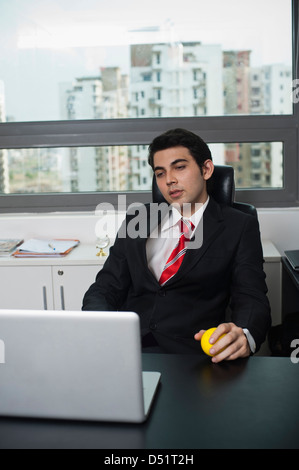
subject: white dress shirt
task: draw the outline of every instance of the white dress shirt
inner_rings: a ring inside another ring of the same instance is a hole
[[[169,257],[177,243],[181,233],[180,226],[180,221],[182,217],[181,213],[174,207],[171,209],[163,219],[160,225],[151,232],[146,244],[146,253],[149,268],[157,280],[159,280],[165,265]],[[207,206],[209,201],[209,196],[207,200],[189,219],[194,225],[194,227],[193,233],[194,233],[203,216],[204,211]],[[252,353],[254,353],[256,348],[255,342],[248,329],[244,328],[243,331],[246,336]]]
[[[174,207],[171,208],[173,209],[169,211],[161,222],[160,226],[153,230],[148,239],[146,245],[146,250],[148,265],[149,268],[156,278],[158,280],[159,280],[164,267],[170,255],[178,242],[181,232],[180,225],[180,221],[182,217],[181,213]],[[204,204],[199,205],[202,206],[189,218],[183,217],[193,223],[194,227],[193,234],[202,218],[203,213],[209,201],[209,196],[207,200]]]

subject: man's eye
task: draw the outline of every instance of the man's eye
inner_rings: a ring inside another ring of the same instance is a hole
[[[162,171],[161,173],[156,173],[156,178],[158,178],[162,176],[163,175]]]

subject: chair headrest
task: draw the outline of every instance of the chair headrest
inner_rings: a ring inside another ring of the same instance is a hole
[[[214,171],[211,178],[207,181],[207,188],[208,192],[218,203],[232,206],[234,199],[235,195],[234,172],[233,167],[225,165],[214,165]]]

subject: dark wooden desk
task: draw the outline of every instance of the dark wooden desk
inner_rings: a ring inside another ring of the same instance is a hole
[[[144,354],[143,358],[144,370],[157,370],[162,372],[162,380],[148,422],[138,425],[41,420],[0,418],[0,448],[98,448],[107,449],[106,455],[117,454],[116,449],[176,449],[239,448],[299,448],[299,364],[293,364],[289,358],[255,357],[228,363],[212,364],[208,357],[173,355]]]

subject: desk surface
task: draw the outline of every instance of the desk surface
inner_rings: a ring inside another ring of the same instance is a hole
[[[7,257],[0,257],[0,266],[44,266],[42,265],[51,266],[84,265],[103,265],[106,260],[107,256],[100,257],[96,254],[100,251],[96,247],[96,243],[92,245],[81,244],[70,252],[67,256],[59,258],[15,258],[11,256]],[[267,240],[263,240],[262,243],[264,259],[267,263],[280,262],[281,257],[278,251],[271,241]],[[110,248],[113,244],[115,240],[111,240]],[[109,253],[108,247],[104,252]]]
[[[144,370],[157,370],[162,372],[161,383],[148,421],[140,425],[41,420],[6,418],[0,419],[0,448],[89,448],[116,449],[189,449],[218,448],[299,448],[298,424],[299,420],[298,392],[299,388],[299,364],[293,364],[289,358],[256,357],[213,365],[208,357],[173,355],[143,354]]]

